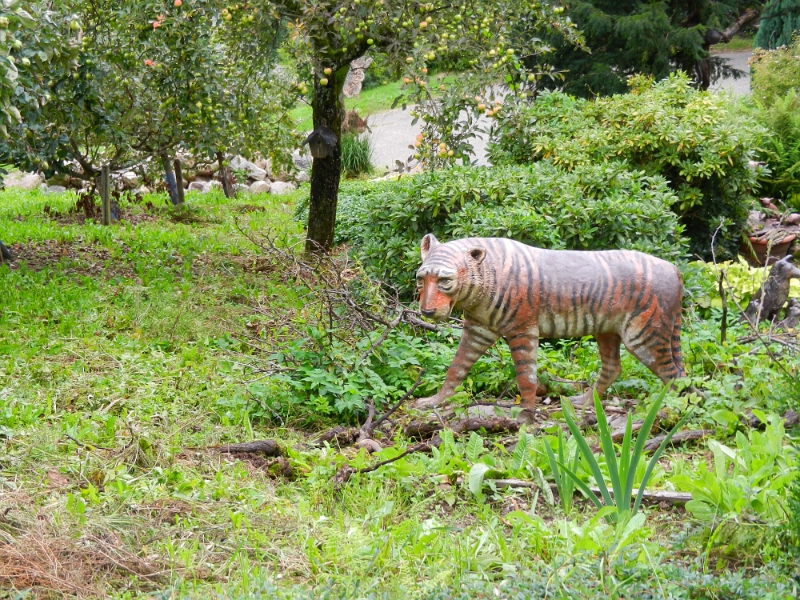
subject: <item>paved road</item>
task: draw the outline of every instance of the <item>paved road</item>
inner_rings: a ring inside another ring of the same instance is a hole
[[[751,50],[742,52],[717,53],[716,56],[727,59],[730,65],[735,68],[744,72],[745,76],[739,79],[722,79],[710,88],[714,91],[729,91],[739,95],[750,94],[750,68],[747,62],[752,54]]]
[[[396,168],[395,160],[406,162],[414,151],[408,147],[414,143],[416,136],[421,130],[421,124],[412,125],[412,117],[405,111],[397,109],[378,113],[369,116],[368,121],[373,142],[373,163],[381,175]],[[745,72],[746,76],[737,80],[731,79],[723,79],[711,88],[715,91],[729,90],[735,94],[750,94],[749,66],[747,62],[752,52],[744,52],[722,53],[718,55],[729,60],[732,66]],[[487,164],[485,153],[486,140],[480,138],[475,144],[477,164]]]

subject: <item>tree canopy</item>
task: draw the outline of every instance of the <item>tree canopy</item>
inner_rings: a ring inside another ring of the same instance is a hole
[[[622,93],[627,90],[626,78],[637,73],[651,75],[660,80],[679,68],[694,76],[703,89],[726,69],[724,61],[708,56],[710,44],[728,40],[741,26],[728,30],[742,16],[747,16],[749,22],[759,15],[756,11],[763,3],[744,0],[671,0],[660,2],[644,0],[578,0],[569,3],[568,14],[586,38],[586,49],[553,41],[557,48],[551,63],[564,73],[564,92],[585,97]]]

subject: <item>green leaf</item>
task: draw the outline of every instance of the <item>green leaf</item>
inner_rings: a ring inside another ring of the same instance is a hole
[[[528,460],[531,446],[531,437],[525,432],[525,428],[521,427],[519,432],[517,442],[512,456],[511,465],[511,471],[516,474],[523,470]]]
[[[483,452],[484,447],[483,444],[483,439],[478,433],[473,431],[470,436],[466,449],[466,456],[468,461],[476,464]]]
[[[570,410],[563,410],[564,417],[571,432],[578,445],[578,449],[589,466],[595,480],[603,498],[608,506],[612,506],[614,503],[604,481],[602,472],[587,442],[573,418]],[[577,486],[580,480],[574,474],[573,476]],[[562,404],[562,408],[566,405],[570,404],[568,400]],[[570,472],[563,464],[559,463],[562,468]]]
[[[620,480],[617,458],[614,450],[614,446],[611,433],[599,396],[595,390],[594,395],[594,403],[598,425],[598,432],[603,452],[614,492],[614,501],[619,510],[622,507],[629,508],[630,504],[630,496],[624,498],[622,484]]]
[[[475,496],[482,497],[482,493],[481,490],[485,476],[488,472],[492,471],[492,467],[483,463],[478,462],[473,465],[468,474],[468,488]]]

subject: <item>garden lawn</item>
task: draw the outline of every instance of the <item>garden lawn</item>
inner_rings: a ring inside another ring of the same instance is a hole
[[[188,210],[170,210],[161,194],[123,203],[123,223],[106,228],[69,213],[76,197],[0,191],[0,233],[20,258],[12,266],[0,265],[0,598],[16,598],[26,589],[39,596],[132,597],[441,598],[510,597],[797,598],[796,567],[787,553],[785,500],[795,462],[777,416],[798,398],[798,357],[776,343],[769,348],[780,367],[758,343],[735,343],[746,332],[738,322],[728,326],[729,343],[719,344],[719,310],[713,306],[714,279],[697,266],[687,268],[687,281],[696,301],[687,311],[683,347],[691,380],[710,392],[707,400],[670,391],[665,402],[667,423],[698,403],[689,426],[710,428],[719,444],[670,449],[657,466],[650,488],[697,491],[692,513],[668,504],[645,507],[646,524],[635,531],[606,522],[579,496],[569,515],[548,489],[497,489],[489,480],[505,475],[537,482],[552,478],[542,446],[554,430],[515,433],[518,451],[480,433],[446,441],[430,454],[414,454],[336,487],[331,478],[347,462],[359,468],[396,455],[411,442],[399,434],[378,460],[353,449],[310,445],[314,433],[338,423],[361,422],[364,409],[283,370],[280,378],[258,369],[306,341],[269,337],[286,323],[264,318],[264,310],[294,324],[313,323],[307,286],[266,264],[248,237],[272,231],[280,248],[302,241],[302,228],[291,216],[306,187],[290,196],[248,196],[230,201],[217,193],[187,196]],[[393,332],[388,342],[411,363],[431,363],[426,386],[436,388],[455,350],[457,331],[437,334]],[[590,380],[600,367],[593,342],[581,340],[541,347],[544,377]],[[483,359],[459,397],[464,400],[504,388],[512,369],[505,345]],[[645,409],[662,386],[639,364],[625,354],[622,378],[612,393]],[[238,459],[209,447],[260,439],[276,439],[288,454],[285,461],[249,455]],[[749,409],[765,411],[771,424],[764,433],[747,429],[737,419]],[[405,379],[385,392],[392,400],[404,392]],[[480,462],[486,483],[471,481]]]

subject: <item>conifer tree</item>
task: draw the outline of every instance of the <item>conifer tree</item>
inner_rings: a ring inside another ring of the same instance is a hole
[[[553,42],[558,48],[552,67],[564,72],[564,90],[570,94],[588,97],[626,92],[627,78],[636,73],[651,75],[660,80],[679,68],[695,78],[698,86],[704,89],[719,75],[727,74],[724,61],[710,56],[709,49],[712,44],[727,41],[744,26],[755,21],[764,2],[741,0],[672,0],[657,2],[646,0],[578,0],[567,3],[567,13],[583,33],[589,51]],[[556,81],[551,87],[562,85]]]
[[[791,43],[793,34],[800,33],[800,0],[774,0],[767,4],[762,14],[759,28],[754,43],[757,48],[774,49],[781,46],[787,46]]]

